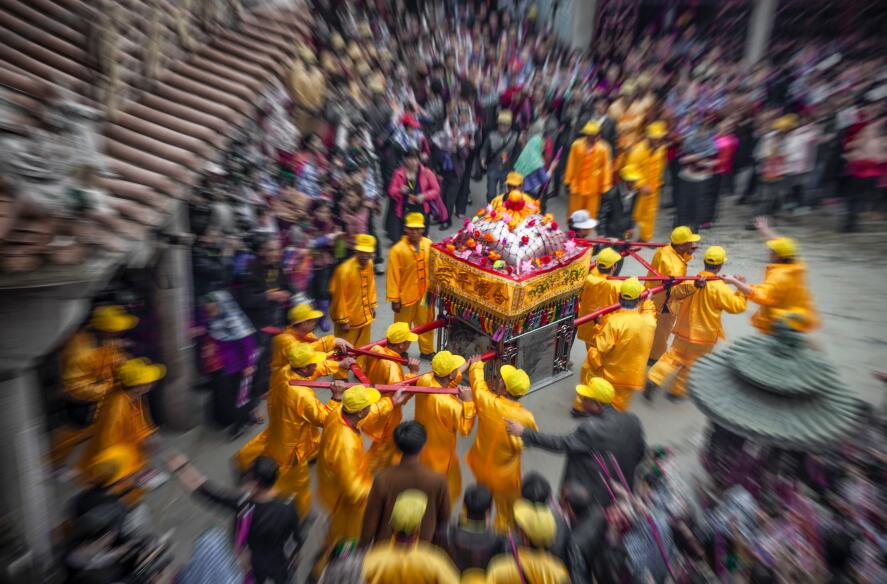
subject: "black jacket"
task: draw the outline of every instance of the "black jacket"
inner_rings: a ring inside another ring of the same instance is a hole
[[[599,134],[602,140],[606,141],[609,145],[611,149],[611,153],[615,153],[617,144],[617,128],[615,120],[607,114],[600,126]]]
[[[279,326],[283,324],[283,309],[281,305],[267,299],[265,293],[269,290],[275,288],[290,291],[290,287],[282,270],[275,268],[268,268],[256,257],[242,274],[236,278],[237,292],[236,298],[240,306],[255,328],[259,330],[268,326]]]
[[[636,465],[643,459],[646,447],[643,430],[639,419],[632,413],[620,412],[609,406],[605,406],[601,414],[589,418],[580,424],[570,435],[549,435],[527,429],[522,434],[524,445],[537,447],[554,452],[565,452],[566,458],[561,484],[578,483],[588,488],[599,504],[608,506],[611,502],[607,489],[600,478],[602,470],[595,459],[594,453],[602,454],[612,475],[615,471],[608,458],[612,452],[632,489]]]
[[[626,188],[624,183],[620,183],[603,194],[598,215],[599,226],[596,231],[604,237],[612,237],[625,240],[626,232],[634,227],[633,213],[639,194],[635,191],[631,191]]]
[[[226,289],[230,279],[228,262],[218,249],[200,244],[195,244],[192,248],[192,264],[195,298],[199,299],[208,293],[218,290]]]

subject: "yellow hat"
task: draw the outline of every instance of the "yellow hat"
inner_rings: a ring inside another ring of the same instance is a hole
[[[486,574],[484,570],[479,568],[469,568],[462,572],[460,584],[486,584]]]
[[[667,134],[667,124],[663,121],[655,121],[648,125],[646,131],[649,138],[655,139],[664,138]]]
[[[601,250],[597,255],[596,262],[599,267],[610,268],[623,257],[611,247],[608,247]]]
[[[356,234],[354,240],[354,250],[359,252],[374,253],[376,248],[376,239],[374,236],[366,234]]]
[[[345,47],[345,42],[341,34],[337,33],[333,33],[330,40],[331,42],[331,46],[335,49],[339,50]]]
[[[514,504],[514,520],[520,530],[525,534],[532,544],[538,547],[548,547],[553,541],[556,534],[556,524],[554,516],[547,505],[532,503],[522,498]]]
[[[643,284],[634,276],[623,281],[619,290],[619,295],[621,299],[630,300],[634,300],[639,298],[644,289]]]
[[[788,131],[796,127],[797,123],[797,116],[793,114],[787,114],[778,118],[773,122],[772,127],[774,130],[783,131]]]
[[[295,369],[299,369],[314,364],[318,364],[322,362],[326,359],[326,355],[322,352],[316,351],[310,343],[296,343],[288,348],[286,352],[287,359],[291,367]]]
[[[505,182],[506,185],[519,187],[523,185],[524,181],[523,175],[517,172],[513,171],[507,174]]]
[[[711,246],[706,249],[704,256],[704,263],[712,265],[722,265],[727,259],[725,248],[718,246]]]
[[[615,391],[611,383],[600,377],[594,377],[586,384],[581,384],[576,386],[576,393],[581,396],[606,404],[611,404],[615,395]]]
[[[702,237],[698,234],[694,234],[690,228],[686,226],[680,226],[675,228],[674,228],[671,234],[671,243],[678,245],[686,243],[695,242],[699,241]]]
[[[509,110],[501,110],[497,117],[497,124],[506,124],[510,125],[513,121],[513,113]]]
[[[90,324],[92,328],[105,332],[119,332],[129,330],[135,327],[138,322],[138,318],[129,314],[120,305],[105,305],[95,307],[92,313]]]
[[[406,215],[405,220],[405,228],[425,228],[425,218],[423,214],[418,212],[411,212]]]
[[[389,326],[386,333],[386,337],[389,343],[396,344],[408,341],[410,342],[414,342],[418,339],[418,335],[410,331],[409,323],[405,322],[395,322]]]
[[[630,182],[635,182],[641,179],[641,175],[640,171],[636,166],[632,164],[628,164],[621,169],[620,173],[620,177],[624,180]]]
[[[345,412],[353,414],[373,405],[381,399],[381,395],[379,391],[374,388],[361,385],[355,385],[345,390],[343,394],[342,405]]]
[[[417,531],[425,514],[427,507],[427,495],[423,492],[417,489],[408,489],[403,491],[398,495],[392,508],[389,522],[392,529],[398,533],[411,534]]]
[[[441,378],[450,374],[465,363],[465,360],[462,356],[451,353],[450,351],[444,350],[436,353],[432,360],[431,365],[433,373]]]
[[[777,255],[783,258],[793,258],[797,253],[797,245],[794,239],[786,237],[780,237],[766,241],[766,246]]]
[[[166,372],[165,366],[161,364],[153,364],[146,358],[136,358],[124,362],[117,370],[117,375],[122,385],[129,388],[148,385],[157,382],[165,376]]]
[[[288,312],[288,321],[292,324],[296,324],[310,320],[319,319],[323,317],[323,312],[313,308],[310,304],[302,303],[291,308]]]
[[[126,443],[117,443],[99,452],[90,462],[87,475],[95,482],[103,486],[110,486],[136,474],[140,469],[138,462],[141,458],[135,447]]]
[[[500,375],[505,384],[507,392],[516,398],[524,395],[528,392],[530,385],[530,379],[526,372],[511,365],[503,365],[500,369]]]
[[[595,121],[589,121],[582,127],[581,134],[588,136],[593,136],[598,134],[600,130],[600,125]]]

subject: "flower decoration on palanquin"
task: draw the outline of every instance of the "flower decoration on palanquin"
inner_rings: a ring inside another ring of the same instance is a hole
[[[501,258],[500,254],[494,251],[490,251],[487,256],[491,261],[495,262]]]
[[[476,247],[476,243],[474,239],[473,238],[469,238],[466,242],[466,246],[470,249],[474,249]]]
[[[508,195],[503,205],[508,209],[512,211],[520,211],[527,205],[521,192],[517,190],[512,190]]]
[[[521,237],[520,241],[520,245],[523,246],[527,245],[529,242],[529,236],[525,235]]]

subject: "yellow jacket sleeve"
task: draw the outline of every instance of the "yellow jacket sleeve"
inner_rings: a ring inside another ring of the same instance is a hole
[[[371,407],[369,412],[365,418],[358,423],[358,428],[369,436],[374,440],[381,440],[387,423],[387,418],[394,413],[395,409],[393,402],[390,397],[385,397]]]
[[[368,497],[372,484],[372,482],[353,470],[360,467],[359,462],[352,452],[348,451],[343,451],[337,459],[337,466],[335,475],[343,479],[340,485],[342,497],[352,505],[356,506],[362,504]]]
[[[489,389],[484,377],[484,362],[475,362],[469,368],[469,380],[472,391],[474,401],[478,412],[491,405],[497,396]]]
[[[569,187],[575,180],[578,165],[582,147],[578,141],[574,141],[571,145],[564,174],[563,183]]]
[[[776,296],[775,294],[778,288],[772,278],[768,277],[760,284],[752,285],[753,294],[749,298],[756,303],[763,306],[777,306],[780,300]]]
[[[718,288],[718,304],[721,309],[731,314],[737,314],[745,311],[747,307],[747,300],[744,294],[739,291],[733,291],[725,285]]]
[[[695,283],[692,281],[686,281],[674,286],[671,291],[671,297],[678,300],[683,299],[694,294],[696,290]]]
[[[329,407],[318,399],[315,394],[308,398],[298,401],[295,413],[297,417],[314,426],[321,427],[323,426],[330,411]]]
[[[390,302],[400,302],[402,296],[402,292],[401,288],[402,284],[401,280],[402,276],[402,260],[401,255],[398,250],[398,243],[391,247],[388,257],[388,266],[386,274],[386,299]]]

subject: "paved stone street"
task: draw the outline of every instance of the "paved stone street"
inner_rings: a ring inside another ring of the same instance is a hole
[[[883,385],[871,376],[872,369],[887,369],[887,313],[882,308],[887,279],[887,223],[864,223],[862,234],[842,235],[835,232],[843,208],[833,205],[805,217],[775,222],[774,229],[799,240],[802,255],[808,264],[812,288],[824,325],[813,337],[827,358],[838,365],[843,381],[864,399],[879,405],[883,399]],[[649,444],[662,443],[676,450],[687,473],[698,472],[695,454],[704,430],[705,419],[690,401],[674,404],[660,396],[651,406],[637,395],[631,409],[642,419]],[[158,533],[175,527],[177,561],[188,558],[193,540],[208,526],[225,524],[225,516],[189,499],[177,483],[171,482],[147,496]],[[744,274],[752,284],[761,280],[768,254],[758,234],[743,229],[750,208],[725,205],[720,214],[726,218],[714,229],[703,233],[702,248],[712,244],[723,245],[729,254],[726,272]],[[196,466],[213,479],[227,484],[231,480],[230,457],[253,433],[232,444],[221,434],[202,427],[182,435],[163,434],[164,443],[187,452]],[[568,414],[576,379],[574,375],[528,397],[525,401],[543,431],[567,433],[576,423]],[[557,486],[562,463],[559,457],[529,449],[523,456],[523,471],[539,470]],[[392,317],[389,304],[384,301],[385,276],[378,276],[379,307],[372,338],[381,338]],[[748,314],[724,317],[728,340],[752,334]],[[321,539],[324,527],[322,519],[316,523],[303,553],[310,558]],[[670,224],[670,210],[660,210],[656,240],[666,242]],[[575,343],[572,356],[577,372],[584,358],[584,343]],[[565,199],[561,197],[553,201],[549,210],[564,219]],[[629,259],[622,274],[641,275],[645,270]],[[472,483],[471,472],[463,462],[463,483]],[[701,267],[700,252],[688,271],[695,274]],[[459,454],[467,452],[471,439],[460,440]],[[440,239],[440,232],[432,226],[431,239]],[[405,419],[412,417],[412,407],[406,407]],[[483,198],[475,193],[475,209]],[[643,255],[649,260],[653,250],[646,250]]]

